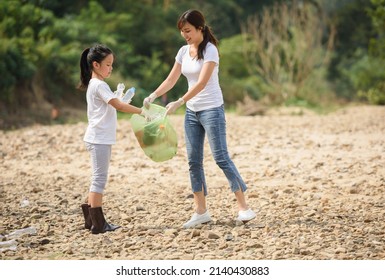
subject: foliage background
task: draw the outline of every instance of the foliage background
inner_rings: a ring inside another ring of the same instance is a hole
[[[120,81],[137,88],[137,94],[133,101],[134,105],[141,106],[141,101],[163,81],[171,67],[178,49],[185,43],[176,27],[176,21],[180,13],[190,8],[201,10],[220,41],[221,66],[220,77],[227,107],[234,107],[247,97],[269,106],[274,105],[329,106],[334,103],[357,101],[385,105],[385,0],[342,0],[338,1],[318,0],[289,1],[217,0],[206,1],[168,0],[123,0],[119,1],[51,0],[7,0],[0,2],[0,128],[11,127],[36,122],[49,122],[57,118],[57,114],[52,114],[52,107],[64,112],[66,108],[85,108],[84,94],[76,89],[79,77],[79,58],[83,49],[97,42],[103,43],[111,47],[116,55],[113,76],[107,81],[113,90]],[[181,78],[177,85],[168,95],[169,100],[175,99],[186,91],[186,82]],[[284,20],[284,9],[291,13],[290,20]],[[66,114],[62,113],[60,117],[67,122]]]

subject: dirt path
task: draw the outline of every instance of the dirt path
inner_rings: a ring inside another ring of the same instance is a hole
[[[87,193],[90,176],[89,158],[82,141],[86,124],[46,126],[35,126],[11,132],[0,132],[0,232],[3,243],[9,233],[22,228],[31,227],[36,230],[36,235],[25,235],[17,238],[17,249],[0,252],[0,259],[244,259],[385,259],[385,107],[360,107],[347,108],[325,116],[306,114],[302,116],[278,115],[243,117],[227,114],[228,142],[230,154],[249,188],[246,194],[251,207],[259,211],[256,219],[245,225],[236,224],[236,203],[224,176],[213,160],[206,142],[205,167],[209,191],[208,206],[214,221],[200,228],[185,230],[180,227],[192,214],[193,208],[183,135],[183,116],[172,116],[171,120],[179,134],[179,152],[171,161],[156,163],[147,158],[139,147],[128,121],[119,121],[118,142],[113,148],[109,181],[105,195],[104,211],[109,221],[123,228],[108,234],[93,235],[84,229],[80,206]]]

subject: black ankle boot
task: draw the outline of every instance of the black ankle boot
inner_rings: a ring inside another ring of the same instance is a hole
[[[85,226],[84,224],[85,229],[86,229],[90,230],[92,226],[92,223],[91,218],[89,212],[90,205],[86,204],[82,204],[81,206],[85,222]]]
[[[103,214],[102,207],[93,207],[95,208],[90,207],[89,209],[89,213],[91,218],[92,223],[91,230],[92,234],[96,234],[103,233],[107,231],[113,231],[121,227],[119,226],[107,223],[105,219]]]

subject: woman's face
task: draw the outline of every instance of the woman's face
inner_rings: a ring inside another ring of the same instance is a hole
[[[183,26],[181,30],[180,30],[182,37],[186,40],[187,44],[192,45],[199,45],[203,39],[203,34],[201,29],[198,29],[194,26],[187,22],[183,25]]]
[[[100,63],[94,62],[93,68],[94,72],[98,75],[100,79],[104,79],[109,77],[111,75],[113,68],[113,64],[114,58],[113,54],[110,54],[105,57],[105,59]]]

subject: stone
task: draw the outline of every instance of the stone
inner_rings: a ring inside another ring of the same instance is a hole
[[[207,238],[210,239],[219,239],[220,237],[220,235],[214,232],[209,231],[207,234]]]
[[[200,236],[201,232],[201,231],[197,229],[193,229],[191,232],[191,238],[193,238],[199,236]]]

